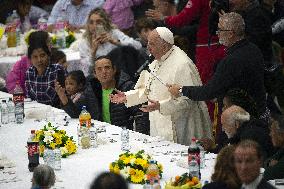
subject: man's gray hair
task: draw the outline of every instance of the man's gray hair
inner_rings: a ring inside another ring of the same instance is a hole
[[[234,31],[237,36],[243,37],[245,34],[245,24],[244,20],[241,15],[235,12],[229,12],[231,13],[226,13],[221,16],[220,19],[222,19],[224,22],[225,27],[224,29],[230,30]]]
[[[245,122],[250,120],[250,114],[240,107],[236,106],[236,107],[235,111],[232,111],[227,120],[228,124],[234,126],[235,126],[234,122],[239,122],[241,124]]]
[[[50,166],[42,164],[43,165],[38,165],[34,170],[32,182],[33,182],[32,185],[35,186],[46,188],[49,188],[55,184],[55,175],[54,171]]]

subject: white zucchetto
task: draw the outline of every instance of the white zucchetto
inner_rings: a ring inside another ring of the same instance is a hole
[[[164,27],[158,27],[154,30],[156,30],[160,37],[161,38],[168,43],[173,45],[174,43],[174,39],[173,34],[168,28]]]

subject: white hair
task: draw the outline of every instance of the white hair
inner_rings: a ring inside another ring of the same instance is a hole
[[[55,183],[55,175],[54,171],[50,166],[46,165],[42,164],[44,165],[38,165],[34,170],[32,182],[33,182],[32,184],[33,186],[37,186],[45,188],[49,188],[53,186]]]
[[[250,119],[250,114],[244,110],[242,109],[238,110],[240,111],[234,111],[228,116],[227,121],[229,125],[234,126],[236,125],[233,123],[238,122],[241,124],[244,122],[251,120]]]

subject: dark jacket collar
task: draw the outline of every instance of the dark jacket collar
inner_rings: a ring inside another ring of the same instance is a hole
[[[244,46],[250,42],[246,39],[242,39],[242,40],[235,42],[231,47],[227,48],[226,53],[228,54],[226,55],[232,54],[235,50],[240,48]]]

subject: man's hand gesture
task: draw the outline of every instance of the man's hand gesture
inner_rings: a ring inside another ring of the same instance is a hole
[[[116,90],[117,94],[110,94],[110,101],[113,103],[119,104],[120,103],[126,103],[126,97],[125,93],[115,89],[115,92]]]

